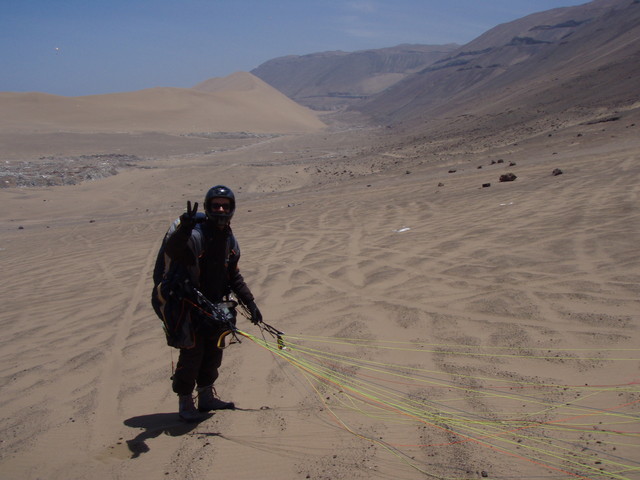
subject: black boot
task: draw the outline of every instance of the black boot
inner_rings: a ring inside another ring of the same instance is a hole
[[[201,412],[207,412],[212,410],[231,409],[235,408],[234,402],[226,402],[218,399],[212,384],[204,387],[197,387],[198,397],[198,410]]]
[[[187,395],[179,395],[179,415],[181,419],[187,422],[195,422],[200,420],[203,418],[199,411],[195,407],[193,398],[191,394]]]

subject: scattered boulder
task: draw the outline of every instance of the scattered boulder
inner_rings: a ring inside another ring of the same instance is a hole
[[[484,188],[487,188],[491,186],[491,183],[486,183],[482,184],[483,189]]]
[[[553,176],[557,176],[563,174],[562,170],[558,168],[557,168],[553,170],[552,174]]]
[[[458,170],[454,169],[451,169],[447,172],[450,173],[454,173]]]
[[[499,179],[500,182],[508,182],[513,181],[518,177],[514,174],[512,173],[508,173],[500,176]]]

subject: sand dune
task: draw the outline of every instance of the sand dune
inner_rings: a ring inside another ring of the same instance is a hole
[[[64,97],[39,93],[22,93],[0,92],[0,103],[3,113],[0,123],[0,130],[5,133],[42,133],[59,132],[104,133],[123,132],[132,133],[147,132],[184,133],[249,131],[259,133],[302,133],[320,130],[325,126],[313,112],[295,103],[276,90],[247,72],[235,74],[229,79],[212,80],[210,84],[219,83],[219,87],[209,91],[201,89],[155,88],[132,92],[80,97]],[[239,89],[235,86],[244,77],[243,88]]]

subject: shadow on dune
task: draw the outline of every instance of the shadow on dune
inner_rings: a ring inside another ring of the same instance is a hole
[[[157,413],[155,414],[143,415],[130,418],[123,422],[127,427],[144,429],[144,430],[131,440],[126,441],[128,447],[132,454],[131,458],[136,458],[150,450],[146,442],[148,440],[157,437],[162,434],[173,436],[179,436],[187,434],[194,430],[200,422],[209,418],[214,414],[203,414],[202,419],[198,422],[187,423],[181,420],[176,413]]]

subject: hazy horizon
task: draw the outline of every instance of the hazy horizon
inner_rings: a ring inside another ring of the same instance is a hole
[[[130,91],[156,87],[190,87],[209,78],[226,76],[238,71],[248,71],[271,59],[288,55],[301,55],[332,50],[353,51],[390,47],[405,43],[422,44],[466,43],[495,26],[539,11],[587,3],[582,0],[545,0],[536,2],[499,0],[488,6],[469,0],[451,2],[418,0],[380,1],[371,0],[314,2],[280,1],[276,3],[243,0],[211,2],[192,0],[180,2],[142,0],[136,1],[88,2],[73,0],[61,4],[40,0],[29,1],[10,0],[3,2],[3,14],[0,20],[0,49],[5,67],[0,74],[0,91],[25,92],[33,91],[68,96],[78,96]]]

